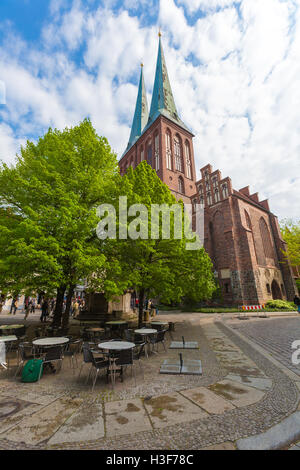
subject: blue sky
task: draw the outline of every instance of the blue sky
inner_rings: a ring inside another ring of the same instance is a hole
[[[13,162],[16,154],[27,139],[35,139],[51,126],[61,128],[77,123],[89,115],[99,134],[106,136],[119,157],[127,144],[137,91],[140,62],[144,62],[145,81],[150,104],[158,42],[157,33],[160,26],[163,34],[163,43],[172,89],[180,116],[195,134],[194,144],[197,170],[209,163],[222,171],[223,176],[231,176],[236,190],[249,184],[252,192],[259,191],[262,200],[269,196],[271,209],[281,218],[290,217],[299,218],[300,90],[300,13],[299,0],[125,0],[0,0],[0,158],[7,162]],[[6,89],[6,103],[1,105]]]

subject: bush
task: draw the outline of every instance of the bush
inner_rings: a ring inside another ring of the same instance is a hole
[[[286,310],[292,311],[297,310],[297,309],[296,305],[292,302],[290,302],[282,300],[271,300],[266,303],[265,308],[266,309]]]

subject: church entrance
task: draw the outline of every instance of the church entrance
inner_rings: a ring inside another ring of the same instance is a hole
[[[272,294],[272,296],[274,300],[278,299],[282,299],[282,294],[280,288],[278,284],[274,279],[271,286]]]

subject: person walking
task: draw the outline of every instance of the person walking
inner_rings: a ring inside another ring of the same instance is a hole
[[[36,307],[35,303],[35,299],[32,299],[31,302],[30,309],[30,313],[35,313],[35,305]]]
[[[18,299],[13,299],[12,306],[12,314],[15,315],[18,308]]]
[[[45,299],[44,300],[41,307],[42,312],[41,313],[40,321],[42,322],[46,322],[47,314],[48,314],[48,310],[49,306],[48,301],[49,300]]]
[[[78,299],[76,299],[73,305],[73,318],[76,318],[79,314],[80,313],[79,308],[79,304],[77,300]]]
[[[28,301],[25,301],[25,307],[24,305],[25,315],[24,320],[27,320],[27,318],[29,314],[31,306],[31,303],[32,301],[28,299]]]
[[[299,296],[296,295],[294,298],[294,304],[296,305],[298,309],[298,313],[300,314],[300,300]]]

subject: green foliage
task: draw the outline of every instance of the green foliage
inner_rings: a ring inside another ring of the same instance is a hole
[[[297,288],[298,289],[298,293],[300,296],[300,279],[296,279],[296,282],[295,280]]]
[[[51,129],[35,143],[28,141],[13,167],[2,163],[0,170],[0,291],[28,292],[42,291],[49,293],[58,288],[63,290],[71,289],[84,278],[103,270],[105,259],[91,241],[95,235],[95,230],[98,220],[96,208],[114,188],[119,177],[116,156],[112,152],[106,139],[97,135],[89,120],[84,120],[80,125],[60,131]]]
[[[267,302],[265,306],[265,310],[270,309],[283,310],[287,310],[292,311],[297,310],[297,308],[293,302],[286,301],[278,299],[279,300],[271,300]]]
[[[287,249],[284,253],[286,257],[288,257],[290,261],[293,266],[300,266],[300,220],[294,224],[292,220],[287,220],[282,222],[281,226],[281,230],[283,238],[287,245]]]
[[[134,170],[130,168],[120,182],[119,189],[113,201],[117,214],[117,228],[123,227],[118,210],[118,196],[127,196],[128,207],[134,204],[144,204],[148,210],[148,219],[146,223],[149,238],[133,240],[129,238],[123,240],[118,235],[120,230],[117,230],[117,240],[108,240],[100,245],[100,249],[107,259],[106,269],[105,292],[110,296],[123,293],[125,289],[133,287],[139,293],[141,306],[141,300],[146,296],[150,298],[159,297],[163,303],[179,302],[184,296],[196,301],[211,297],[215,287],[212,271],[212,264],[204,248],[194,251],[186,250],[186,238],[178,239],[174,238],[174,218],[171,216],[171,234],[170,239],[164,239],[163,235],[162,223],[159,224],[158,239],[150,238],[154,222],[151,217],[151,204],[158,204],[177,205],[183,218],[182,204],[176,201],[169,189],[158,177],[155,171],[144,161]],[[126,224],[128,228],[135,217],[129,217]]]

